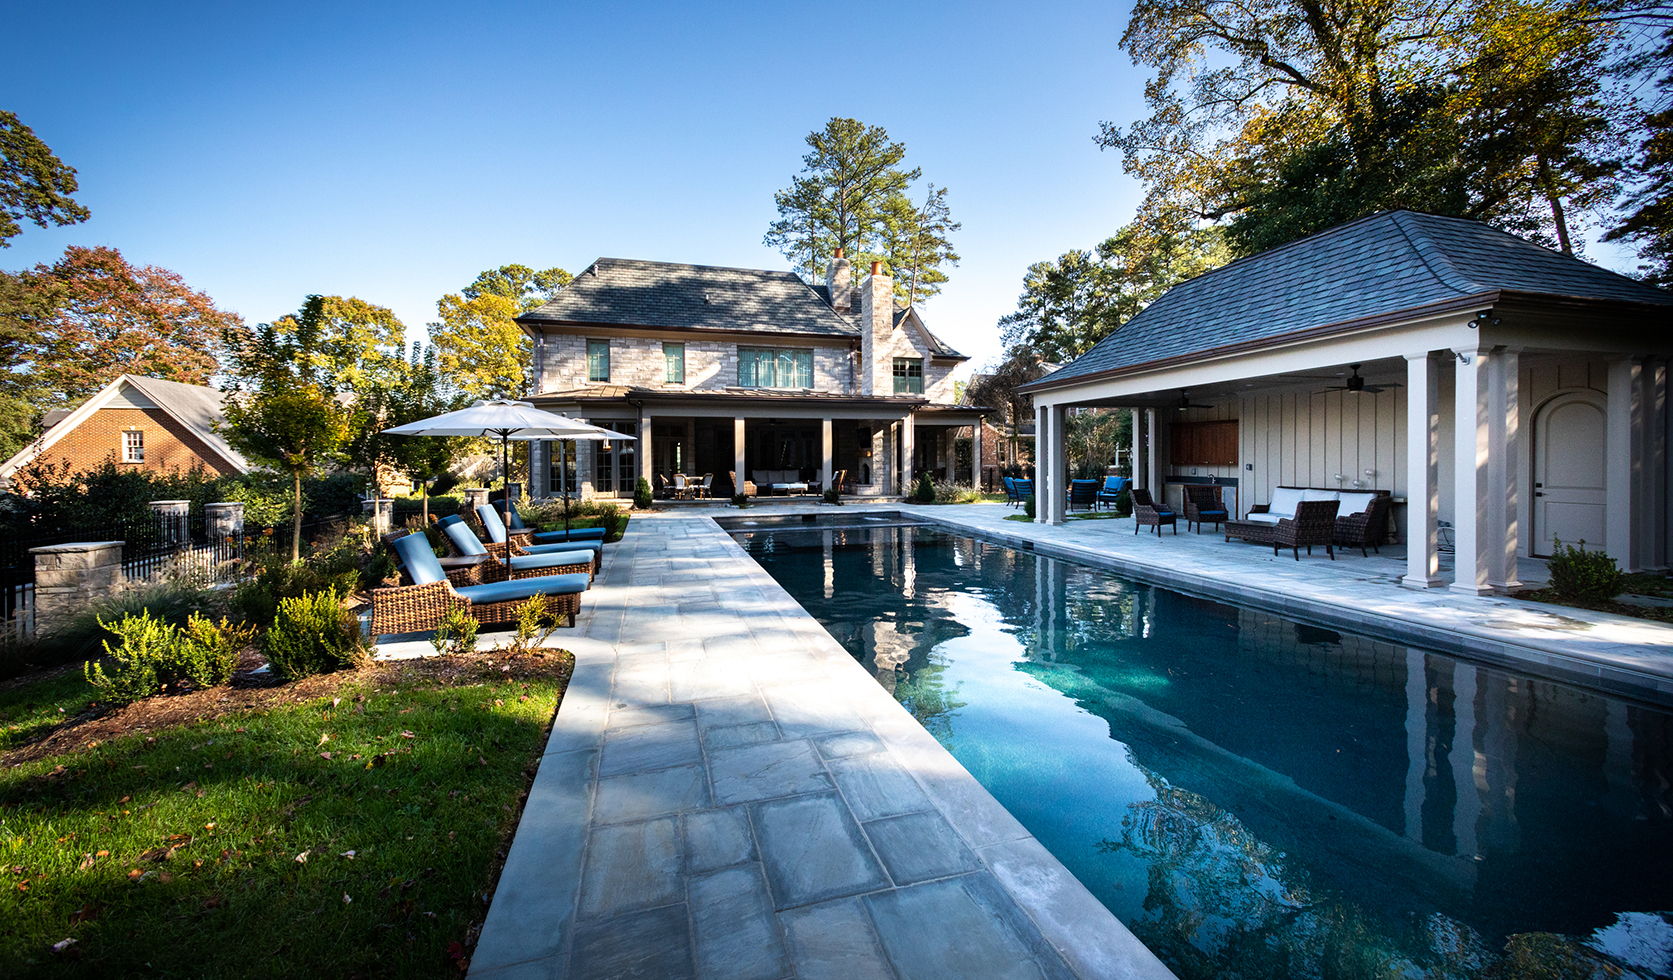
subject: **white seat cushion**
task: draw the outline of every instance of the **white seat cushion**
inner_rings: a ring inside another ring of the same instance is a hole
[[[1269,512],[1265,513],[1257,513],[1248,514],[1244,520],[1251,522],[1276,525],[1283,517],[1290,515],[1281,515]]]
[[[1272,499],[1269,508],[1269,513],[1285,517],[1293,517],[1297,504],[1303,500],[1303,491],[1292,488],[1278,488],[1273,491]]]
[[[1340,500],[1340,492],[1320,489],[1307,489],[1303,491],[1303,501],[1315,501],[1336,500]]]
[[[1341,492],[1340,497],[1340,504],[1337,514],[1338,518],[1365,513],[1377,495],[1370,493]]]

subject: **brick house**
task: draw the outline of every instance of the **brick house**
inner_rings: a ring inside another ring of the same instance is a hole
[[[587,496],[630,497],[639,478],[714,475],[713,496],[730,495],[732,472],[742,481],[761,473],[794,473],[798,482],[827,486],[842,473],[846,492],[875,496],[900,494],[921,471],[948,478],[957,467],[953,448],[958,430],[977,425],[987,409],[956,404],[952,371],[967,359],[931,333],[915,307],[896,308],[892,279],[876,267],[856,286],[848,260],[839,255],[829,263],[826,284],[812,287],[793,273],[599,258],[550,301],[516,321],[534,339],[534,404],[638,436],[638,442],[602,446],[584,443],[565,456],[550,442],[535,445],[531,492],[538,497],[558,493],[566,484]]]
[[[210,474],[223,475],[249,472],[250,465],[213,427],[222,417],[222,393],[207,387],[123,374],[74,410],[50,412],[43,421],[47,428],[43,434],[0,466],[0,483],[9,483],[17,471],[40,458],[69,461],[74,471],[91,470],[110,460],[119,465],[160,472],[187,471],[198,466]]]

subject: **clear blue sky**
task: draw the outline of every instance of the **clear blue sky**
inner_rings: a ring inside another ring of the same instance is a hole
[[[2,1],[7,56],[0,65],[0,106],[18,113],[78,174],[91,221],[64,229],[26,229],[0,257],[9,270],[55,259],[68,244],[117,246],[131,261],[165,266],[253,323],[297,309],[306,293],[354,295],[393,308],[415,338],[435,315],[435,300],[501,263],[581,270],[598,255],[765,268],[789,267],[760,241],[774,213],[772,196],[799,168],[806,134],[837,114],[884,126],[929,181],[948,187],[962,260],[945,291],[923,308],[933,329],[979,364],[999,354],[995,321],[1013,308],[1027,264],[1096,243],[1131,218],[1139,193],[1116,155],[1093,146],[1099,121],[1139,118],[1144,77],[1117,47],[1130,3],[642,4],[96,3]]]

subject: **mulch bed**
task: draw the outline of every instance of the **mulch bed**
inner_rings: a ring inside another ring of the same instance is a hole
[[[1560,599],[1552,589],[1525,590],[1514,593],[1513,598],[1572,608],[1579,608],[1610,613],[1622,616],[1666,623],[1673,623],[1673,608],[1638,605],[1612,601],[1598,602]]]

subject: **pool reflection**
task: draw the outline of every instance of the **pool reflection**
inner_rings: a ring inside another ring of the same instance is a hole
[[[1658,916],[1620,926],[1616,913],[1673,908],[1673,804],[1669,714],[1568,686],[1468,664],[1445,656],[1127,581],[1098,570],[922,528],[882,528],[740,535],[747,549],[1062,861],[1181,975],[1347,976],[1515,974],[1530,948],[1537,963],[1615,955],[1613,965],[1667,972],[1673,933]]]

